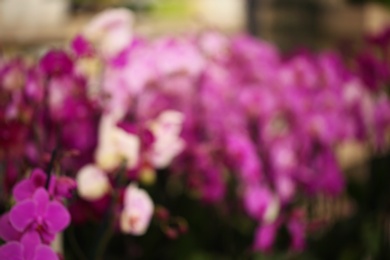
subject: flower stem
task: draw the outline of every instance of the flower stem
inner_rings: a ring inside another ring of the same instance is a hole
[[[100,241],[98,242],[94,257],[93,258],[97,260],[104,259],[104,255],[107,247],[114,233],[116,217],[114,211],[115,213],[115,206],[118,201],[119,197],[119,193],[114,188],[112,195],[112,197],[109,208],[106,213],[99,233],[103,233],[100,237]],[[115,184],[117,186],[119,186],[121,182],[126,171],[126,162],[123,162],[120,168],[116,177]]]
[[[49,189],[50,179],[51,181],[51,175],[52,175],[51,173],[54,166],[54,164],[57,154],[57,149],[55,148],[52,152],[50,161],[46,172],[47,176],[46,182],[45,184],[45,188],[48,189]]]

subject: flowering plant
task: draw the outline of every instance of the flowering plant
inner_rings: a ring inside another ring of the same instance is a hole
[[[73,180],[67,177],[61,177],[57,178],[48,176],[40,169],[35,169],[28,179],[23,180],[16,184],[13,190],[13,196],[16,202],[8,213],[3,214],[0,221],[0,238],[7,242],[0,247],[0,259],[15,259],[60,259],[49,246],[57,234],[65,229],[70,223],[70,214],[61,201],[66,197],[69,197],[71,190],[75,188],[76,184]]]
[[[390,102],[381,89],[371,91],[372,86],[365,76],[351,72],[336,53],[326,52],[317,54],[301,53],[284,58],[273,45],[244,35],[232,36],[211,32],[174,38],[168,37],[149,41],[132,34],[132,14],[124,9],[113,9],[99,15],[73,40],[69,49],[48,51],[35,65],[19,59],[0,59],[1,112],[0,151],[4,175],[2,184],[6,193],[3,204],[12,194],[17,202],[10,212],[2,216],[2,222],[9,232],[1,237],[7,242],[1,252],[8,254],[11,249],[29,259],[45,254],[55,257],[46,245],[70,223],[68,212],[60,202],[75,186],[71,178],[59,177],[47,179],[41,171],[33,171],[29,179],[16,183],[28,168],[44,166],[52,150],[58,151],[58,159],[52,168],[62,175],[74,177],[77,183],[77,198],[69,201],[68,208],[73,225],[65,234],[69,257],[103,258],[106,246],[115,248],[118,244],[106,242],[116,233],[128,242],[118,250],[128,257],[172,257],[168,251],[148,252],[147,248],[160,246],[159,241],[166,237],[183,241],[181,247],[204,236],[203,231],[215,241],[225,241],[215,246],[214,251],[232,243],[239,247],[229,254],[247,258],[255,252],[268,252],[278,247],[280,238],[287,237],[284,247],[294,251],[303,251],[311,223],[304,208],[305,200],[321,195],[336,196],[344,192],[345,178],[337,152],[340,147],[351,142],[367,144],[375,151],[386,149],[386,135],[390,122]],[[224,231],[232,233],[221,239],[211,231],[220,232],[216,224],[221,220]],[[197,221],[203,218],[204,229],[197,229]],[[228,237],[244,237],[241,241],[230,242]],[[93,250],[77,250],[80,245]]]

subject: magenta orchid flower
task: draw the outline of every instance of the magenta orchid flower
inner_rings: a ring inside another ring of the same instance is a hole
[[[40,169],[34,169],[29,178],[23,180],[16,184],[13,190],[13,195],[16,201],[19,202],[32,197],[35,192],[38,188],[42,188],[46,186],[47,175]],[[52,175],[48,189],[49,194],[53,196],[57,199],[68,198],[71,196],[73,190],[75,190],[77,186],[76,182],[72,178],[64,176],[58,177]]]
[[[0,218],[0,238],[4,240],[5,241],[11,241],[18,240],[20,239],[22,234],[14,228],[9,219],[9,213],[4,213]]]
[[[26,199],[31,198],[37,189],[45,186],[47,178],[47,175],[40,169],[36,169],[34,170],[33,170],[29,178],[25,179],[21,181],[14,187],[13,191],[13,195],[16,201],[20,202]],[[55,179],[51,178],[49,186],[49,192],[53,191],[53,190],[55,183]]]
[[[291,239],[291,249],[296,251],[300,251],[304,250],[306,242],[305,240],[306,226],[306,225],[303,219],[303,215],[302,212],[298,211],[293,212],[293,213],[289,220],[287,224],[287,229],[289,232]]]
[[[250,216],[255,219],[262,221],[268,222],[272,222],[278,217],[280,208],[280,204],[277,198],[271,191],[271,190],[266,187],[256,186],[258,185],[252,185],[251,187],[247,187],[246,191],[244,195],[244,202],[245,208]]]
[[[59,258],[57,254],[47,245],[41,243],[38,233],[34,232],[28,232],[22,237],[20,241],[12,241],[0,246],[0,259],[13,260],[58,260]]]
[[[263,225],[260,225],[257,229],[255,233],[254,250],[259,251],[264,251],[266,252],[271,250],[274,244],[277,234],[277,233],[280,223],[279,221],[275,221],[275,222]]]
[[[73,62],[69,55],[64,51],[60,50],[51,50],[43,56],[40,62],[40,66],[43,71],[49,75],[52,76],[68,75],[72,73],[73,71]]]
[[[24,232],[27,230],[34,230],[40,234],[43,242],[50,243],[54,238],[57,233],[65,229],[65,228],[70,222],[70,215],[66,208],[59,202],[55,200],[50,201],[49,194],[44,188],[38,188],[33,194],[32,198],[22,201],[15,205],[10,211],[9,220],[13,227],[20,232]]]
[[[71,44],[72,49],[75,53],[76,55],[80,57],[85,57],[83,56],[89,57],[93,55],[94,53],[94,49],[92,45],[86,38],[81,35],[77,35],[73,40]]]

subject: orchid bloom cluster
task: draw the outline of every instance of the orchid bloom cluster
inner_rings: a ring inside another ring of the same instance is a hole
[[[32,171],[30,178],[21,181],[14,186],[13,191],[13,196],[16,202],[8,213],[3,214],[0,219],[0,238],[6,242],[4,245],[0,246],[0,259],[21,259],[32,260],[45,259],[50,260],[59,259],[59,257],[52,249],[50,245],[58,233],[64,230],[70,223],[70,214],[63,204],[63,200],[70,197],[76,185],[75,181],[68,177],[52,177],[47,182],[47,176],[41,169],[36,169]],[[48,188],[45,187],[48,182]]]
[[[387,109],[387,98],[385,94],[389,94],[388,89],[390,85],[390,25],[379,33],[368,36],[362,49],[355,55],[353,55],[353,60],[349,62],[352,64],[352,68],[355,73],[362,81],[367,90],[378,97],[377,102],[378,109],[374,116],[377,123],[376,131],[381,133],[375,136],[376,142],[378,146],[385,141],[383,138],[386,134],[387,123],[389,116]]]
[[[390,66],[389,68],[390,60],[390,27],[388,27],[381,32],[377,34],[367,37],[363,50],[357,55],[356,59],[356,70],[358,74],[362,79],[366,86],[370,91],[379,91],[390,84]]]
[[[26,59],[3,58],[0,64],[0,93],[1,97],[0,112],[2,126],[0,133],[0,159],[5,167],[5,187],[8,191],[23,174],[26,167],[41,167],[47,164],[51,152],[55,149],[59,150],[62,164],[62,169],[68,174],[91,160],[96,143],[98,122],[100,113],[95,101],[88,97],[86,78],[76,71],[74,60],[67,52],[56,49],[46,53],[36,64]],[[25,168],[18,167],[25,164]]]
[[[125,9],[112,9],[100,14],[89,23],[72,42],[70,50],[52,50],[42,57],[37,65],[18,60],[0,59],[0,113],[2,126],[0,132],[0,158],[5,164],[5,187],[12,187],[21,174],[18,165],[42,166],[49,151],[58,148],[61,152],[62,171],[76,178],[79,198],[68,207],[74,223],[101,219],[107,210],[115,210],[117,227],[126,234],[141,235],[146,232],[154,211],[154,202],[139,183],[153,183],[159,169],[166,169],[170,177],[177,178],[201,202],[240,210],[258,224],[254,234],[254,250],[261,251],[271,250],[281,227],[286,227],[291,236],[291,249],[300,250],[305,246],[306,221],[304,212],[299,207],[300,198],[325,194],[334,196],[343,192],[344,180],[335,151],[341,145],[350,141],[370,143],[377,148],[385,148],[387,130],[390,125],[390,102],[382,90],[370,91],[372,87],[365,77],[349,71],[337,54],[325,52],[317,54],[303,53],[284,58],[273,45],[244,35],[228,36],[215,32],[178,37],[165,37],[153,40],[146,40],[133,34],[133,15]],[[50,205],[44,190],[38,189],[29,200],[44,200]],[[235,200],[227,199],[227,192],[233,183]],[[90,72],[91,64],[95,64],[95,73]],[[235,202],[240,207],[228,207]]]
[[[269,250],[273,245],[278,229],[284,224],[290,232],[292,248],[298,250],[304,248],[305,219],[301,211],[293,206],[300,195],[313,196],[322,193],[335,196],[343,190],[344,179],[334,151],[338,145],[350,141],[370,142],[374,139],[376,147],[383,147],[385,134],[390,122],[390,103],[385,95],[368,91],[364,81],[347,70],[342,61],[335,53],[312,54],[304,52],[284,60],[273,45],[244,36],[229,37],[213,32],[181,38],[163,38],[152,41],[140,39],[131,34],[127,23],[133,18],[122,19],[123,10],[112,10],[101,15],[80,37],[92,45],[104,64],[102,88],[111,98],[106,103],[113,114],[119,114],[125,122],[127,111],[136,111],[129,117],[148,122],[157,116],[164,117],[167,110],[180,112],[184,118],[181,134],[182,140],[176,137],[180,128],[174,129],[172,142],[162,141],[161,150],[176,155],[185,141],[185,149],[171,164],[171,171],[183,176],[187,184],[204,201],[212,203],[223,203],[229,179],[235,179],[237,186],[237,196],[242,199],[243,207],[247,214],[259,223],[254,246],[258,250]],[[110,35],[121,31],[128,34],[126,44],[107,46]],[[100,38],[91,37],[90,31],[99,31]],[[79,55],[88,48],[77,48]],[[155,163],[154,167],[170,165]],[[116,51],[108,54],[105,48]],[[166,132],[165,139],[172,139]],[[168,163],[174,157],[169,155]],[[172,118],[172,122],[181,120]]]
[[[78,190],[82,201],[71,206],[73,222],[88,220],[87,213],[79,218],[78,205],[109,195],[110,182],[115,178],[114,174],[124,161],[129,176],[134,176],[128,180],[135,181],[139,169],[149,170],[153,167],[142,158],[150,158],[151,163],[166,164],[175,154],[160,151],[167,145],[160,136],[180,126],[182,116],[178,112],[170,111],[144,123],[140,123],[133,121],[120,123],[118,115],[110,111],[105,105],[103,95],[95,95],[87,76],[80,67],[80,63],[76,55],[69,51],[56,49],[48,51],[36,64],[27,60],[1,57],[0,64],[0,114],[2,127],[0,131],[0,159],[4,169],[4,180],[2,184],[9,198],[12,188],[28,169],[42,166],[48,163],[51,151],[57,150],[61,164],[60,171],[66,176],[76,176],[80,184]],[[146,218],[136,222],[141,226],[132,226],[138,235],[145,231],[153,212],[153,205],[148,195],[133,183],[127,190],[132,194],[136,194],[134,200],[144,199],[145,204],[142,209],[148,209],[148,212],[142,211]],[[176,148],[176,153],[180,152],[184,144],[174,131],[169,141],[179,139],[180,147]],[[121,205],[126,216],[130,206]],[[131,205],[138,205],[139,201],[134,204],[132,199],[124,199]],[[102,203],[100,213],[107,209],[106,204]],[[128,219],[139,219],[131,214]],[[133,232],[127,228],[124,228],[129,233]]]

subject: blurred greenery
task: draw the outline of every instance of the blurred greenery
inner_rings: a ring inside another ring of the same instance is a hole
[[[164,17],[177,18],[181,18],[186,17],[191,14],[191,10],[190,1],[186,0],[159,0],[161,1],[156,1],[154,7],[153,5],[152,13],[158,16]]]
[[[120,6],[129,8],[136,11],[143,11],[148,10],[154,5],[157,0],[72,0],[71,2],[73,11],[93,11],[93,12],[97,11],[102,10],[109,7],[115,7]]]
[[[101,10],[108,7],[115,7],[119,6],[126,7],[135,11],[152,11],[152,13],[159,16],[168,17],[184,17],[188,15],[191,11],[190,4],[189,6],[190,1],[186,0],[72,0],[72,9],[76,11],[96,11]]]

